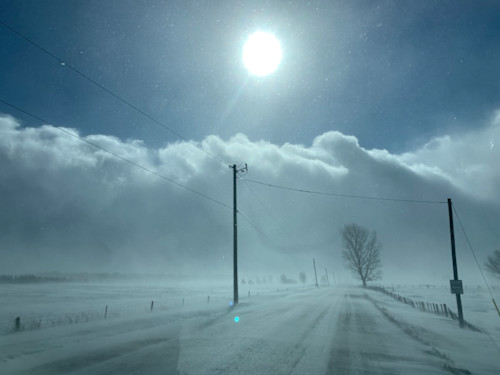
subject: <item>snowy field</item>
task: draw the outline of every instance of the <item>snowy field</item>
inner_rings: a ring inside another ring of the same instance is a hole
[[[0,374],[359,374],[500,374],[500,321],[484,288],[466,289],[464,299],[465,318],[484,332],[458,328],[455,320],[415,309],[379,292],[352,286],[308,287],[270,285],[240,290],[240,303],[235,307],[231,306],[232,288],[214,285],[202,287],[168,287],[160,283],[110,284],[54,284],[0,285],[2,304],[0,314],[3,330],[0,336]],[[455,311],[454,300],[448,289],[440,287],[394,286],[394,292],[414,299],[447,304]],[[27,324],[20,332],[13,332],[15,316],[20,316],[22,325]],[[28,322],[39,320],[41,327],[27,326]],[[106,304],[109,315],[104,319]]]
[[[490,294],[487,288],[483,286],[472,286],[465,285],[464,289],[464,293],[461,297],[463,309],[464,317],[466,321],[490,333],[500,344],[500,317],[497,313]],[[450,293],[450,289],[449,285],[414,285],[412,286],[384,285],[387,290],[412,299],[439,304],[445,304],[456,313],[457,308],[455,295]],[[500,287],[497,285],[492,285],[491,291],[498,305],[500,302]]]
[[[173,287],[166,283],[152,282],[128,282],[86,283],[9,284],[0,285],[0,299],[5,302],[0,310],[0,323],[1,333],[9,332],[13,326],[15,318],[19,315],[24,329],[29,330],[40,325],[41,328],[96,320],[103,319],[105,315],[107,305],[107,319],[125,317],[151,311],[151,302],[153,302],[153,311],[174,310],[184,306],[184,310],[192,308],[198,309],[201,301],[222,304],[231,301],[232,289],[215,284],[200,288],[185,286]]]

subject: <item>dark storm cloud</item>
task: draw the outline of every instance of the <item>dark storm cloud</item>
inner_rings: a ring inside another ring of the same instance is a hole
[[[256,228],[239,216],[241,270],[243,274],[297,272],[313,257],[341,273],[339,230],[345,223],[355,222],[377,231],[382,244],[385,280],[396,280],[402,269],[409,278],[447,280],[451,274],[447,209],[446,204],[425,204],[353,199],[315,195],[275,189],[250,182],[256,180],[272,184],[342,194],[439,201],[452,197],[482,260],[498,242],[500,204],[496,192],[500,189],[499,171],[494,165],[499,158],[499,119],[495,118],[481,130],[434,139],[420,149],[400,155],[381,150],[362,148],[355,137],[331,131],[316,137],[310,146],[293,144],[276,145],[266,141],[252,141],[241,133],[227,140],[211,135],[201,142],[200,147],[221,159],[249,163],[249,173],[238,182],[239,210]],[[48,125],[37,128],[22,127],[15,118],[3,116],[0,120],[0,196],[2,208],[0,215],[1,272],[62,269],[83,270],[133,270],[143,272],[169,271],[189,274],[199,271],[230,274],[231,270],[232,238],[232,212],[228,208],[200,197],[130,165]],[[85,139],[230,206],[232,202],[232,181],[230,169],[190,143],[177,142],[158,149],[148,148],[142,142],[101,135],[90,135]],[[461,256],[461,266],[471,279],[478,277],[462,236],[457,229],[457,239]]]

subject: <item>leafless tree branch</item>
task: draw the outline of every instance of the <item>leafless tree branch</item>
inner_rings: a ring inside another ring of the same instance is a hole
[[[485,263],[485,268],[494,275],[500,278],[500,252],[499,250],[495,250],[493,254],[489,256],[488,257],[486,262]]]
[[[380,253],[381,245],[377,238],[376,232],[369,233],[369,230],[354,223],[353,224],[345,225],[341,232],[342,236],[343,244],[344,249],[342,253],[344,259],[347,267],[361,280],[365,287],[367,282],[379,279],[381,276],[380,266],[381,268]]]

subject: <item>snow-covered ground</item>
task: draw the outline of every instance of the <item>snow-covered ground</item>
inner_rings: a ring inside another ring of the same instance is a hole
[[[500,317],[485,311],[481,320],[472,322],[486,332],[478,332],[458,328],[456,321],[415,309],[379,292],[351,286],[313,287],[271,287],[241,291],[240,303],[235,307],[230,306],[231,288],[167,288],[161,285],[139,285],[47,284],[43,285],[1,285],[2,304],[0,318],[11,320],[18,315],[27,320],[20,311],[31,317],[56,312],[63,314],[97,310],[99,314],[77,324],[62,323],[19,332],[4,331],[0,337],[0,373],[5,374],[355,374],[500,374]],[[408,288],[408,295],[419,293],[428,302],[431,297],[431,288]],[[120,314],[103,319],[105,305],[121,310]],[[484,299],[477,292],[477,306]],[[152,312],[150,308],[151,300],[156,301]]]
[[[171,283],[151,282],[110,282],[106,283],[57,283],[35,284],[8,284],[0,285],[0,299],[3,303],[0,309],[0,334],[10,331],[14,324],[15,317],[20,316],[21,322],[27,331],[40,322],[41,328],[68,324],[71,321],[80,323],[86,320],[90,321],[103,319],[107,308],[107,318],[125,317],[150,311],[153,300],[153,311],[164,310],[172,310],[185,306],[184,310],[191,308],[200,308],[200,303],[207,303],[208,298],[212,303],[225,304],[230,301],[232,290],[228,287],[222,287],[217,283],[199,288],[185,285],[172,287]]]
[[[490,291],[498,304],[500,303],[500,288],[496,285],[491,286],[490,290],[483,286],[470,286],[466,284],[464,289],[464,293],[461,297],[463,309],[464,317],[466,321],[476,326],[480,327],[494,337],[500,344],[500,317],[497,312],[493,303]],[[454,294],[451,294],[449,285],[414,285],[410,286],[406,285],[385,285],[387,290],[412,299],[439,304],[445,304],[456,313],[457,309],[456,298]]]

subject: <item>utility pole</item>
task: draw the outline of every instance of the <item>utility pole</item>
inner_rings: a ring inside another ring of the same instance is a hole
[[[313,257],[313,263],[315,275],[316,284],[315,285],[317,288],[318,286],[317,274],[316,269],[315,260]]]
[[[237,177],[238,173],[246,172],[248,170],[246,162],[245,167],[238,169],[237,165],[233,165],[228,167],[233,169],[233,291],[234,295],[233,300],[233,305],[237,304],[239,299],[238,290],[238,273],[237,250]]]
[[[326,278],[328,286],[330,286],[330,284],[328,276],[327,268],[325,266],[325,270]]]
[[[458,275],[456,255],[454,229],[453,220],[452,203],[450,198],[448,198],[448,205],[449,219],[450,231],[451,245],[452,255],[453,271],[454,279],[450,281],[451,293],[456,294],[457,307],[460,327],[463,328],[464,326],[464,320],[461,299],[461,294],[463,294],[463,289],[462,280],[458,280]]]

